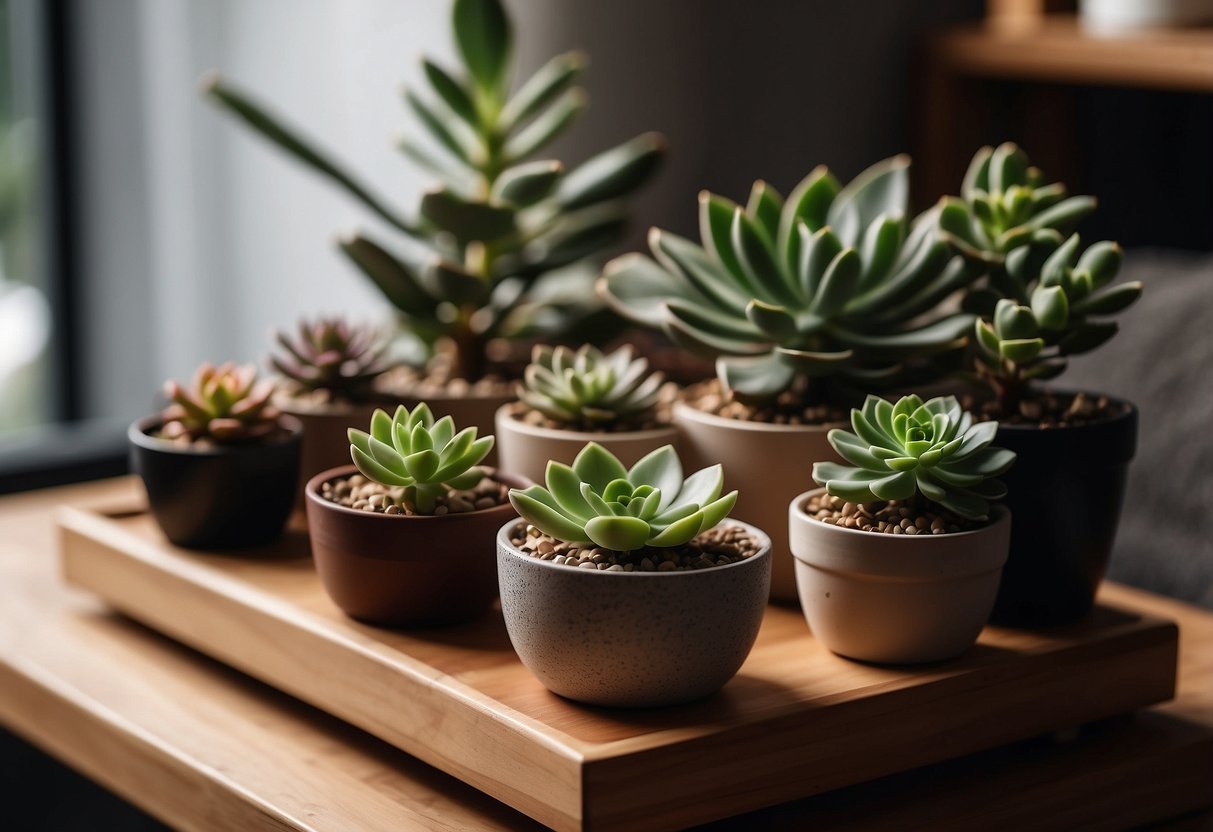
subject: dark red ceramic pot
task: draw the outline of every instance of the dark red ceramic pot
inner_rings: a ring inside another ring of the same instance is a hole
[[[348,616],[371,623],[389,626],[427,626],[456,623],[477,616],[490,606],[498,594],[495,541],[498,528],[517,514],[508,502],[490,509],[432,517],[383,514],[346,508],[321,497],[322,484],[357,472],[353,464],[324,471],[308,481],[305,494],[309,530],[315,565],[329,596]],[[528,481],[497,472],[494,479],[510,487],[527,487]]]

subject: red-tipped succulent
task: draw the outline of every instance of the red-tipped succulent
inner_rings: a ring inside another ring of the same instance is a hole
[[[394,365],[388,356],[389,343],[382,333],[371,327],[351,325],[341,318],[319,318],[313,321],[301,320],[295,337],[280,331],[274,334],[282,352],[269,356],[268,363],[298,390],[304,392],[326,391],[331,398],[352,401],[362,401],[371,397],[375,379]]]
[[[208,440],[217,444],[234,444],[257,440],[268,436],[278,428],[279,411],[269,403],[275,386],[269,381],[258,382],[256,366],[228,362],[216,367],[208,362],[200,365],[188,389],[172,379],[165,383],[164,392],[170,403],[161,414],[163,421],[160,436],[170,440],[188,442]]]

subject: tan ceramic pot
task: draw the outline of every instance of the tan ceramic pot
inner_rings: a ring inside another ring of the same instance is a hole
[[[320,494],[322,483],[354,473],[357,469],[351,465],[319,473],[308,482],[306,493],[310,540],[317,571],[329,598],[350,617],[376,624],[390,626],[447,624],[467,620],[487,610],[498,594],[494,549],[497,530],[517,514],[510,503],[483,510],[437,516],[402,516],[355,510],[324,499]],[[493,476],[510,487],[525,487],[529,483],[506,475]]]
[[[571,464],[579,451],[589,442],[596,442],[616,456],[628,468],[648,453],[670,443],[678,449],[678,430],[673,425],[647,430],[611,433],[596,433],[554,429],[527,424],[513,417],[511,405],[503,405],[496,413],[495,428],[500,470],[542,483],[545,479],[548,460]]]
[[[690,571],[650,572],[612,572],[574,568],[529,556],[515,548],[509,538],[515,523],[505,524],[496,540],[502,611],[511,641],[523,664],[551,691],[579,702],[616,707],[649,707],[687,702],[713,694],[734,676],[750,652],[763,620],[768,596],[770,557],[765,533],[747,527],[762,549],[750,558],[726,566]],[[742,525],[730,519],[723,524]]]
[[[303,427],[299,483],[296,490],[295,508],[303,509],[306,483],[314,476],[323,471],[351,463],[350,444],[347,433],[350,426],[367,431],[375,408],[383,408],[391,412],[395,405],[386,400],[375,403],[351,403],[345,402],[316,406],[302,406],[291,397],[281,396],[275,399],[275,406],[298,419]]]
[[[814,636],[832,651],[850,658],[879,663],[912,664],[939,661],[958,656],[973,645],[990,616],[1009,549],[1011,516],[1003,506],[994,506],[991,524],[976,530],[951,534],[910,536],[879,534],[827,524],[810,517],[803,508],[811,497],[825,490],[818,488],[800,495],[789,506],[790,539],[802,608]]]
[[[776,600],[795,602],[797,595],[795,572],[787,538],[787,504],[795,495],[815,485],[810,474],[816,461],[841,461],[825,438],[831,426],[785,425],[743,421],[708,414],[679,401],[674,407],[674,419],[681,435],[681,448],[686,469],[691,470],[717,463],[723,464],[725,492],[736,489],[740,495],[732,516],[763,529],[770,535],[772,543],[771,597]]]

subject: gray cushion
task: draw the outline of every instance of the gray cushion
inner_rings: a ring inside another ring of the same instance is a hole
[[[1131,400],[1141,409],[1138,453],[1132,465],[1125,507],[1110,571],[1114,579],[1213,608],[1213,441],[1209,440],[1213,410],[1213,256],[1154,250],[1128,251],[1122,279],[1140,280],[1146,285],[1142,300],[1120,316],[1121,332],[1100,350],[1073,360],[1070,369],[1057,381],[1058,386],[1102,391]]]

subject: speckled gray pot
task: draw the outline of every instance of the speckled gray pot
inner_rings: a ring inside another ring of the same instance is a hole
[[[971,531],[937,535],[886,535],[827,524],[810,517],[804,508],[810,497],[825,491],[820,488],[800,494],[789,506],[790,538],[802,608],[813,635],[833,652],[853,659],[886,664],[913,664],[940,661],[958,656],[973,645],[989,618],[1008,553],[1011,523],[1010,512],[1000,504],[993,507],[989,525]]]
[[[676,704],[703,698],[718,690],[734,676],[753,647],[768,600],[771,562],[769,538],[761,530],[730,519],[725,523],[743,526],[761,542],[761,551],[750,559],[726,566],[687,572],[643,573],[604,572],[568,567],[522,554],[508,540],[517,520],[506,524],[499,533],[497,551],[501,606],[511,641],[524,665],[550,690],[568,698],[595,705],[645,707]]]

